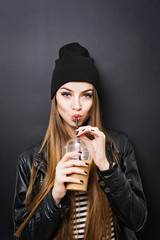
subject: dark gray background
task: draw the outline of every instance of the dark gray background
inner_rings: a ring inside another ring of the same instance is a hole
[[[104,91],[103,100],[103,112],[106,127],[117,129],[128,133],[135,147],[139,167],[148,204],[149,213],[148,220],[144,228],[137,235],[139,240],[158,239],[159,218],[160,214],[159,207],[160,200],[159,185],[159,171],[160,149],[159,145],[160,121],[159,93],[160,61],[160,0],[60,0],[32,1],[22,0],[0,0],[0,7],[0,90],[1,134],[0,142],[1,148],[0,152],[1,180],[0,215],[1,219],[0,230],[1,239],[8,240],[12,239],[13,228],[11,211],[14,192],[16,165],[18,154],[22,152],[44,136],[48,123],[50,107],[50,81],[55,59],[58,57],[58,50],[62,45],[76,40],[89,49],[99,70]]]

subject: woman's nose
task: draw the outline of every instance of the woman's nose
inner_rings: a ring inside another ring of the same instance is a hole
[[[80,99],[79,98],[75,98],[73,101],[72,105],[72,109],[77,110],[81,110],[82,106],[81,107]]]

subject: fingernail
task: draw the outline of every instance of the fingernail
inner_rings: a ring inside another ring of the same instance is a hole
[[[88,174],[88,172],[86,171],[83,172],[86,174]]]
[[[90,130],[94,132],[96,130],[92,129]]]
[[[84,163],[88,166],[90,165],[88,163]]]
[[[85,129],[81,130],[84,131],[85,131]]]
[[[82,180],[79,181],[82,183],[84,183],[84,181]]]

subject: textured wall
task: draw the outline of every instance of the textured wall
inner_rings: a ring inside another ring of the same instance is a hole
[[[128,133],[135,147],[138,162],[148,203],[149,213],[147,224],[138,235],[140,240],[157,239],[160,195],[157,190],[159,187],[158,183],[159,171],[159,156],[160,110],[159,106],[160,48],[160,4],[158,0],[83,0],[47,0],[43,1],[36,0],[32,1],[20,0],[1,0],[0,5],[0,90],[1,133],[0,144],[1,181],[0,214],[1,222],[0,227],[1,239],[11,240],[13,228],[11,210],[14,191],[17,155],[44,136],[48,123],[50,107],[50,81],[55,59],[58,57],[59,46],[76,40],[89,49],[99,70],[104,91],[103,100],[103,114],[106,127],[118,129]]]

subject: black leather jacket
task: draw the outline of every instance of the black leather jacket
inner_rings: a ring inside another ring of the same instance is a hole
[[[133,147],[126,135],[120,132],[110,130],[108,133],[114,140],[117,146],[121,169],[114,164],[111,164],[111,168],[109,172],[97,170],[99,177],[99,184],[100,186],[107,196],[114,212],[115,212],[119,220],[120,229],[119,234],[119,239],[128,240],[135,240],[136,238],[135,232],[140,230],[143,226],[147,217],[147,208],[141,181],[138,170]],[[52,240],[61,219],[68,210],[69,208],[69,203],[67,194],[61,202],[61,207],[57,206],[52,197],[51,190],[43,201],[42,201],[33,217],[26,228],[24,230],[21,237],[22,240]],[[27,212],[25,206],[25,197],[28,187],[32,165],[36,168],[41,164],[38,176],[38,184],[41,185],[46,172],[46,164],[41,156],[37,156],[40,145],[36,145],[19,156],[17,168],[17,173],[15,193],[13,212],[15,228],[21,224],[27,216]],[[109,173],[109,177],[105,176]]]

